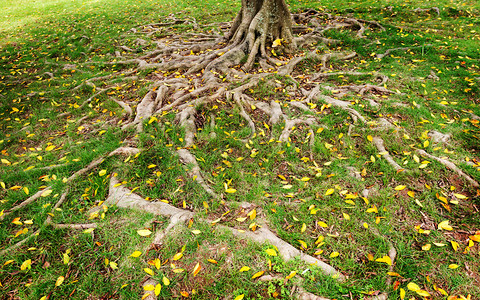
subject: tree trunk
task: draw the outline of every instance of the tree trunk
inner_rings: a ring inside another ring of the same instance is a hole
[[[226,37],[233,46],[244,46],[246,51],[249,55],[245,68],[250,68],[256,56],[267,57],[267,46],[271,46],[274,41],[280,42],[282,51],[290,53],[297,49],[293,37],[291,15],[286,4],[285,0],[242,0],[242,7],[234,21],[232,27]]]

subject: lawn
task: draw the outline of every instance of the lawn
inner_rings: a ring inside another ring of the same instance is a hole
[[[192,74],[181,68],[166,70],[161,66],[144,68],[137,64],[139,57],[155,64],[153,53],[162,46],[201,43],[225,32],[241,6],[240,1],[90,0],[5,0],[0,3],[0,193],[0,299],[296,299],[315,295],[331,299],[478,299],[480,292],[480,5],[478,1],[339,1],[286,0],[293,14],[315,9],[321,26],[337,25],[323,32],[324,41],[299,49],[298,55],[312,53],[285,76],[281,69],[293,56],[278,54],[269,46],[267,51],[276,57],[277,64],[268,70],[258,61],[243,80],[241,67],[234,66],[236,76],[215,74],[228,93],[211,89],[199,94],[204,68]],[[157,111],[136,119],[145,100],[173,87]],[[163,63],[181,56],[208,55],[213,49],[161,52]],[[172,98],[194,93],[184,106],[174,106]],[[359,25],[345,26],[352,19],[366,27],[359,36]],[[280,111],[279,122],[273,121],[274,110]],[[319,261],[335,269],[329,274]],[[181,113],[193,109],[193,113],[184,118]],[[231,91],[242,91],[237,100]]]

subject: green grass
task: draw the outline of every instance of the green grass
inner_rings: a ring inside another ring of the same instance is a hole
[[[439,163],[417,156],[414,149],[423,149],[438,157],[448,157],[475,180],[480,182],[480,124],[470,114],[479,115],[480,5],[477,1],[330,1],[288,1],[292,11],[314,8],[337,15],[379,21],[387,30],[367,29],[365,39],[356,39],[350,30],[329,30],[325,36],[343,41],[337,46],[317,45],[323,51],[356,51],[359,55],[350,61],[330,61],[327,66],[332,71],[380,72],[390,77],[386,87],[403,95],[368,93],[363,97],[353,94],[343,99],[356,103],[351,106],[369,118],[385,117],[397,127],[378,132],[371,123],[358,125],[349,136],[350,116],[343,110],[312,99],[316,113],[302,113],[288,103],[300,97],[288,90],[307,73],[318,72],[319,62],[305,61],[291,77],[272,76],[278,87],[262,82],[247,92],[250,97],[266,101],[278,100],[289,117],[303,114],[317,117],[314,145],[310,148],[308,126],[298,125],[287,144],[276,142],[285,124],[270,125],[258,108],[249,111],[255,118],[257,133],[246,143],[240,141],[251,134],[235,105],[221,101],[198,110],[204,127],[196,133],[196,147],[192,150],[210,187],[222,195],[222,201],[213,200],[190,176],[174,151],[183,145],[184,132],[177,127],[173,111],[160,116],[135,138],[143,152],[138,156],[106,158],[100,165],[70,183],[63,179],[132,139],[133,131],[121,131],[118,125],[126,121],[125,112],[112,100],[141,101],[151,83],[153,72],[138,72],[138,79],[121,80],[132,66],[109,65],[119,45],[135,46],[137,36],[149,40],[156,38],[130,34],[129,29],[145,24],[160,22],[173,12],[177,18],[195,18],[200,25],[232,20],[241,5],[238,1],[117,1],[22,0],[0,2],[0,33],[0,183],[0,212],[5,212],[39,190],[51,185],[53,192],[0,221],[0,251],[39,230],[38,234],[0,260],[0,299],[139,299],[145,292],[140,285],[150,277],[171,282],[163,285],[159,297],[166,300],[187,295],[196,299],[223,299],[244,294],[246,299],[292,298],[291,291],[296,286],[325,297],[361,299],[377,292],[388,292],[390,299],[400,299],[401,288],[409,298],[423,298],[406,286],[412,281],[431,294],[433,299],[446,299],[439,289],[452,296],[480,295],[479,243],[468,240],[480,227],[478,214],[480,192]],[[161,245],[147,252],[153,237],[139,237],[137,230],[147,228],[157,233],[166,227],[169,219],[111,206],[98,220],[88,220],[87,210],[107,199],[109,176],[114,171],[129,189],[152,201],[160,200],[197,212],[196,218],[167,236]],[[220,223],[247,231],[257,225],[259,217],[264,217],[278,236],[305,252],[331,264],[349,278],[342,284],[300,261],[285,262],[279,257],[266,254],[271,245],[257,245],[199,219],[221,219]],[[87,79],[117,73],[118,87],[81,105],[107,83],[96,81],[94,87],[75,88]],[[398,172],[384,160],[367,136],[380,136],[394,159],[411,172]],[[323,86],[376,83],[371,76],[344,76],[321,79]],[[95,222],[99,225],[94,231],[56,229],[43,223],[50,214],[54,222],[67,224]],[[452,134],[449,144],[434,144],[426,134],[433,130]],[[393,268],[376,260],[388,254],[390,241],[398,252]],[[67,186],[70,191],[61,209],[50,212]],[[260,270],[277,278],[266,283],[251,277]],[[194,31],[193,26],[181,24],[168,30],[178,34]],[[250,219],[241,202],[253,203],[258,216]],[[376,55],[397,47],[410,47],[377,60]],[[453,231],[438,230],[438,224],[448,219]],[[412,9],[438,7],[440,16],[433,11],[413,13]],[[197,262],[202,267],[197,276],[192,273]],[[225,183],[237,193],[225,193]],[[361,196],[366,187],[371,191],[367,198]],[[180,251],[184,257],[179,260],[171,259]],[[135,251],[143,252],[138,258],[129,257]],[[143,268],[152,268],[154,275],[148,275]],[[211,115],[215,116],[215,127],[210,127]],[[252,268],[245,272],[238,272],[244,265]],[[284,281],[293,270],[298,275]],[[433,71],[439,80],[427,78]],[[64,277],[63,284],[55,284],[60,276]],[[369,99],[382,105],[371,107]],[[137,49],[141,54],[151,46]],[[30,259],[31,267],[21,268]],[[49,170],[44,167],[63,165]],[[352,167],[359,173],[352,176]]]

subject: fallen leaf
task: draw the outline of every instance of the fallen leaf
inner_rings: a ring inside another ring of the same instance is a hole
[[[448,267],[451,269],[457,269],[459,266],[460,265],[454,264],[450,264]]]
[[[387,264],[388,265],[392,265],[392,261],[390,257],[388,256],[383,256],[382,258],[378,258],[374,261],[378,262],[382,262]]]
[[[256,273],[252,276],[252,280],[253,279],[257,278],[263,275],[265,271],[260,271]]]
[[[447,220],[445,221],[443,221],[438,224],[438,229],[440,230],[444,229],[442,230],[446,230],[450,231],[454,229],[449,225],[449,221]]]
[[[134,257],[134,258],[138,257],[143,253],[141,252],[137,250],[138,251],[134,251],[130,256],[130,257]]]
[[[167,277],[163,276],[162,281],[165,286],[166,286],[170,285],[170,281]]]
[[[197,263],[194,268],[193,271],[193,275],[194,277],[198,274],[201,269],[201,267],[200,263]]]
[[[147,236],[151,235],[152,232],[150,230],[146,229],[141,229],[143,230],[137,230],[137,233],[141,236]]]
[[[159,284],[158,284],[155,286],[154,293],[157,297],[160,293],[162,288],[163,287]]]
[[[56,281],[55,286],[59,286],[63,283],[65,278],[63,277],[65,276],[59,276]]]
[[[153,270],[149,268],[144,268],[143,270],[148,274],[152,276],[156,275],[155,274]]]
[[[174,261],[181,259],[183,256],[183,252],[178,252],[180,253],[176,253],[173,258]]]
[[[266,250],[266,253],[271,256],[277,256],[277,251],[276,253],[275,249],[272,249],[270,248]]]

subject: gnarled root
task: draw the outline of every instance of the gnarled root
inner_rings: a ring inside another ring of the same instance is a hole
[[[480,184],[460,169],[453,163],[445,159],[434,156],[421,149],[419,149],[415,151],[420,154],[422,156],[435,160],[457,174],[465,179],[475,187],[477,188],[480,187]]]
[[[404,171],[404,169],[397,163],[395,161],[388,152],[385,148],[383,139],[374,136],[372,141],[375,146],[379,152],[388,163],[398,172]]]

